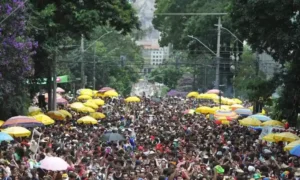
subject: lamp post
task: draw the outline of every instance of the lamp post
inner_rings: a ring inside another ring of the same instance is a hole
[[[217,41],[217,51],[216,53],[207,46],[202,42],[198,39],[192,36],[189,35],[187,36],[196,40],[200,43],[213,54],[216,56],[216,71],[215,88],[218,89],[219,89],[220,77],[220,50],[221,44],[220,46],[221,36],[221,26],[222,28],[221,21],[221,17],[219,17],[218,20],[218,25],[217,23],[218,28]]]

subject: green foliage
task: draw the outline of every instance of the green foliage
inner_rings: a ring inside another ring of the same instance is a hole
[[[38,77],[42,77],[48,74],[49,76],[49,66],[52,62],[48,60],[53,58],[50,55],[54,53],[54,46],[67,45],[68,39],[72,39],[77,40],[81,38],[81,34],[85,34],[85,37],[89,38],[91,33],[96,26],[108,26],[124,35],[139,27],[138,19],[134,10],[127,0],[114,1],[106,0],[101,1],[93,0],[85,1],[87,0],[46,0],[40,1],[30,0],[29,3],[30,17],[28,22],[32,36],[38,41],[40,45],[35,57],[34,55],[35,65],[35,75]]]
[[[20,95],[1,97],[0,101],[6,103],[1,103],[0,107],[0,111],[1,119],[4,120],[5,120],[13,116],[23,115],[27,115],[29,105],[30,105],[31,100],[26,94],[24,95]]]
[[[283,83],[283,89],[281,96],[278,100],[277,110],[281,116],[281,118],[287,118],[290,122],[292,124],[296,122],[297,115],[300,111],[299,107],[300,103],[300,94],[299,89],[300,79],[299,74],[300,50],[299,48],[300,44],[299,40],[300,34],[300,17],[299,15],[300,1],[267,1],[253,0],[249,1],[239,0],[233,0],[231,11],[231,16],[233,25],[239,32],[242,37],[251,45],[252,49],[258,50],[260,52],[266,52],[271,55],[274,59],[284,65],[288,63],[289,66],[285,66],[279,77],[273,79],[274,80],[257,87],[261,93]]]
[[[87,86],[91,88],[93,87],[93,81],[94,59],[95,61],[95,77],[96,81],[95,88],[99,89],[104,86],[108,86],[117,89],[121,94],[126,95],[130,94],[131,89],[131,85],[139,79],[139,72],[143,65],[144,60],[141,55],[141,50],[135,43],[130,35],[125,36],[117,32],[110,28],[96,27],[91,35],[91,40],[85,41],[85,45],[88,49],[85,52],[83,58],[85,62],[85,73],[87,77]],[[62,62],[58,67],[58,69],[62,68],[63,71],[67,65],[70,70],[67,72],[72,72],[72,76],[76,77],[80,77],[80,63],[75,62],[80,60],[80,52],[78,48],[73,51],[69,52],[64,59],[72,61],[74,62],[66,64]],[[125,56],[125,59],[122,67],[121,56]],[[81,44],[78,41],[77,44]],[[106,33],[111,31],[111,33]],[[103,36],[104,34],[108,35]]]
[[[188,37],[190,35],[197,38],[215,52],[217,51],[217,27],[214,25],[218,23],[218,16],[199,16],[201,15],[191,16],[187,15],[173,16],[157,15],[153,20],[154,27],[161,32],[161,36],[160,45],[167,45],[170,43],[173,45],[175,50],[188,50],[189,56],[189,61],[195,63],[201,63],[200,59],[210,60],[209,64],[212,65],[216,63],[215,59],[215,55],[197,41]],[[155,13],[195,13],[199,12],[204,13],[226,13],[230,8],[231,0],[171,0],[156,0],[156,9]],[[226,31],[222,29],[220,55],[222,57],[220,73],[221,74],[220,83],[223,84],[227,83],[226,86],[231,86],[231,82],[232,74],[229,69],[231,61],[230,54],[233,50],[232,45],[236,39]],[[202,67],[198,66],[195,71],[191,72],[196,74],[193,89],[197,91],[197,88],[206,89],[211,85],[213,80],[209,77],[216,77],[212,76],[211,69],[206,73],[210,75],[205,82],[205,71]],[[228,16],[222,16],[222,25],[233,33],[238,35],[232,27],[231,22]],[[237,48],[234,52],[235,56],[239,56],[243,48],[240,42],[238,43]],[[203,76],[199,76],[200,73]]]
[[[265,77],[264,73],[258,70],[258,63],[256,59],[254,54],[249,50],[245,48],[244,52],[241,57],[243,61],[236,64],[236,75],[234,79],[234,87],[236,92],[236,96],[240,96],[245,98],[245,99],[249,98],[252,100],[261,96],[255,97],[256,91],[258,84],[263,83],[264,83]]]
[[[217,16],[169,16],[157,15],[153,21],[154,27],[161,32],[161,45],[167,45],[168,43],[172,43],[175,49],[186,49],[188,45],[188,47],[193,50],[196,49],[201,49],[207,52],[207,49],[204,49],[198,42],[190,44],[191,39],[186,36],[191,35],[199,38],[203,42],[211,49],[215,50],[216,48],[217,36],[216,27],[213,25],[218,23]],[[197,12],[218,13],[222,12],[226,12],[226,7],[230,4],[230,0],[214,0],[210,1],[204,0],[175,0],[171,1],[167,0],[156,0],[156,9],[155,13],[178,13]],[[223,33],[222,36],[222,44],[226,44],[226,42],[229,47],[229,44],[232,36],[227,33]],[[223,26],[230,29],[231,27],[231,23],[225,16],[222,20]]]
[[[184,72],[180,69],[176,69],[175,67],[162,67],[153,70],[150,75],[150,79],[154,81],[159,83],[163,83],[165,85],[169,88],[171,89],[175,89],[177,87],[177,83],[180,78],[182,77],[183,73]]]
[[[299,10],[300,6],[300,2],[292,1],[276,1],[266,0],[268,1],[254,0],[249,1],[241,0],[233,0],[231,15],[233,25],[239,32],[242,37],[251,45],[254,50],[264,51],[271,55],[275,60],[280,62],[291,61],[299,58],[299,43],[298,39],[300,35],[299,29],[300,23]]]

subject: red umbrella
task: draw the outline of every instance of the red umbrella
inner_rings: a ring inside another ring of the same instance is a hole
[[[107,91],[114,90],[115,92],[115,89],[108,87],[104,87],[102,88],[97,92],[103,93]]]
[[[44,124],[31,117],[23,116],[14,116],[16,117],[12,117],[5,121],[5,122],[1,127],[5,128],[15,126],[19,126],[28,128],[31,127],[37,127],[44,126]]]

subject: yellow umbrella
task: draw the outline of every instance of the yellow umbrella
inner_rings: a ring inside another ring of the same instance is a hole
[[[15,127],[10,127],[3,130],[1,131],[8,134],[14,137],[27,137],[31,135],[31,132],[25,128],[17,126],[13,126]]]
[[[76,110],[79,112],[88,113],[92,113],[96,111],[92,108],[90,107],[84,107]]]
[[[220,97],[216,94],[199,94],[197,97],[197,99],[209,99],[214,100],[212,99],[217,99]]]
[[[135,96],[132,96],[127,98],[126,97],[125,102],[140,102],[140,98],[139,98]]]
[[[89,116],[85,116],[77,120],[77,123],[82,124],[97,124],[98,123],[97,120],[92,117]]]
[[[92,99],[92,97],[88,95],[80,95],[80,96],[76,98],[79,100],[85,100]]]
[[[98,112],[93,112],[95,113],[90,113],[90,116],[96,119],[102,119],[106,117],[105,114]]]
[[[189,98],[193,98],[191,97],[195,98],[198,97],[199,93],[197,92],[192,92],[188,93],[187,97]]]
[[[94,109],[98,109],[99,107],[96,103],[91,100],[92,101],[88,101],[82,104],[86,105],[84,106],[90,107]]]
[[[41,113],[41,109],[38,107],[34,106],[30,106],[28,110],[30,116],[33,116]]]
[[[93,96],[94,96],[99,92],[96,90],[91,91],[93,92]]]
[[[273,133],[271,133],[263,137],[263,140],[270,142],[276,142],[275,137],[274,139],[275,134]]]
[[[33,116],[33,118],[42,123],[45,125],[50,125],[55,123],[55,121],[48,116],[44,114],[40,114]]]
[[[81,89],[80,91],[80,95],[84,95],[93,96],[93,90],[89,89]]]
[[[114,90],[108,90],[110,91],[106,91],[103,95],[105,97],[116,97],[120,95]]]
[[[67,117],[72,118],[72,117],[71,113],[66,110],[59,110],[59,112],[60,112]]]
[[[290,143],[284,147],[284,151],[288,151],[292,150],[295,146],[300,145],[300,140],[296,140],[298,141],[294,141]]]
[[[242,120],[239,121],[241,125],[246,126],[260,126],[261,124],[261,123],[258,119],[252,118],[248,118],[250,117],[246,118]]]
[[[283,126],[285,125],[281,122],[276,120],[270,120],[268,121],[267,121],[263,123],[262,122],[262,126]]]
[[[205,106],[201,106],[203,107],[199,107],[194,111],[196,112],[204,114],[209,114],[212,110],[212,108]]]
[[[95,102],[98,106],[102,106],[106,103],[101,99],[94,99],[91,101]]]
[[[288,142],[296,141],[296,140],[300,139],[298,136],[292,133],[288,132],[282,132],[284,133],[279,133],[274,135],[274,139],[277,141],[281,141]]]
[[[2,120],[0,120],[0,128],[4,123],[4,121]]]
[[[94,97],[98,97],[103,98],[104,97],[104,93],[99,92],[95,94]]]
[[[236,104],[242,104],[242,101],[239,99],[236,98],[232,99]]]
[[[48,116],[55,120],[65,120],[65,115],[58,111],[48,111],[50,112],[46,113]]]
[[[75,109],[79,109],[85,107],[83,103],[79,102],[75,102],[71,104],[70,105],[71,108],[77,110]]]

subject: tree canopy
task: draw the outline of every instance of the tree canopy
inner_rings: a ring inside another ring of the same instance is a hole
[[[30,54],[34,53],[34,48],[37,48],[37,43],[32,39],[28,36],[26,29],[26,21],[25,17],[26,13],[26,9],[23,0],[19,0],[11,1],[5,0],[0,2],[0,15],[1,19],[0,28],[0,101],[4,103],[0,103],[0,113],[2,116],[13,115],[17,115],[16,109],[21,112],[23,111],[22,103],[20,103],[21,99],[20,95],[25,92],[26,92],[25,79],[34,73],[32,66],[32,60]],[[20,9],[12,16],[9,15],[17,8]]]
[[[24,98],[28,98],[28,88],[32,89],[33,86],[26,86],[27,79],[33,76],[36,78],[51,78],[53,60],[56,54],[60,57],[59,47],[64,46],[77,45],[82,33],[87,41],[93,38],[94,30],[97,26],[108,27],[118,35],[119,40],[123,40],[122,37],[128,34],[133,30],[139,28],[139,22],[135,11],[131,5],[127,0],[121,0],[117,1],[107,0],[100,1],[96,0],[45,0],[41,1],[31,0],[16,0],[12,1],[4,0],[0,2],[0,67],[0,97],[1,101],[6,102],[3,107],[0,107],[1,120],[13,115],[23,114],[22,109],[27,109]],[[69,73],[76,65],[69,68],[66,66],[58,68],[58,72]],[[132,47],[132,42],[126,51],[130,56],[135,53],[128,53],[128,49]],[[69,54],[69,50],[64,50],[63,54]],[[129,43],[129,37],[126,37],[126,43]],[[106,73],[116,73],[112,70]],[[117,73],[119,76],[125,77],[124,72],[121,76]],[[137,52],[139,50],[135,49],[131,51]],[[132,81],[131,76],[127,81]],[[78,72],[78,68],[74,71]],[[6,96],[9,92],[10,96]],[[110,75],[106,75],[106,78]]]
[[[282,70],[277,79],[277,84],[281,83],[283,84],[283,88],[281,96],[278,101],[278,107],[277,111],[282,111],[282,118],[287,118],[291,121],[297,118],[297,113],[300,113],[300,92],[299,94],[300,82],[299,73],[300,51],[299,47],[300,43],[299,39],[300,35],[300,18],[299,13],[300,5],[300,1],[273,1],[269,0],[265,1],[255,0],[232,0],[231,15],[234,28],[236,28],[241,36],[251,45],[252,49],[261,52],[266,52],[272,56],[274,60],[280,62],[283,66]],[[278,86],[272,86],[268,87],[266,82],[265,86],[260,89],[267,88],[272,92]],[[270,85],[275,83],[269,82]]]
[[[173,44],[175,51],[182,50],[187,51],[189,55],[188,61],[196,63],[201,63],[200,60],[204,58],[210,61],[210,66],[216,63],[215,55],[197,41],[188,37],[190,35],[196,37],[209,47],[209,48],[215,52],[217,51],[217,27],[214,25],[218,23],[218,16],[202,16],[198,15],[196,16],[182,15],[178,16],[156,15],[153,21],[154,27],[161,32],[161,36],[160,45],[164,46],[169,43]],[[222,13],[227,12],[230,6],[231,2],[230,0],[214,0],[210,1],[204,0],[171,0],[173,1],[165,0],[156,0],[156,14],[161,13],[195,13],[199,12],[204,13]],[[228,32],[222,30],[221,35],[221,65],[220,67],[221,75],[220,79],[222,84],[226,84],[226,87],[231,86],[231,82],[232,74],[229,69],[231,63],[230,54],[232,53],[238,56],[241,54],[243,48],[241,43],[238,42],[237,51],[233,50],[232,45],[238,41]],[[235,33],[231,26],[231,22],[228,16],[222,16],[222,25],[228,29]],[[197,74],[204,74],[204,72],[197,72]],[[208,82],[210,85],[212,82]]]
[[[54,51],[48,48],[52,46],[63,45],[70,43],[69,39],[79,39],[83,33],[88,39],[93,30],[97,26],[108,26],[113,28],[122,34],[126,34],[139,27],[138,19],[134,10],[127,0],[114,1],[108,0],[101,1],[93,0],[75,0],[77,1],[69,0],[54,0],[56,1],[49,0],[39,1],[31,0],[29,4],[30,8],[30,15],[29,24],[31,28],[30,32],[39,43],[40,45],[37,54],[34,58],[36,71],[36,75],[40,76],[47,72],[49,63],[47,63],[48,56]]]

